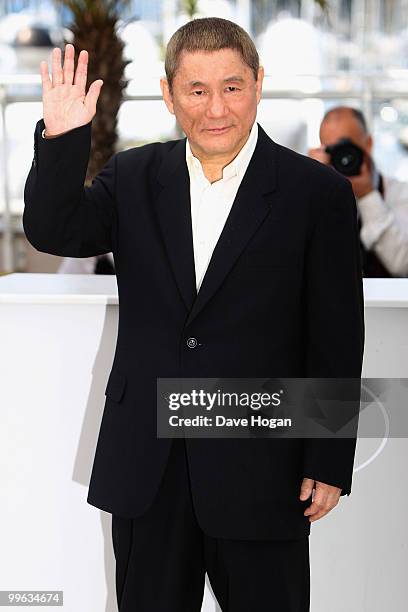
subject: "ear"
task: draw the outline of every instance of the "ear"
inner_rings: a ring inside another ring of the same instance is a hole
[[[369,134],[366,141],[366,149],[371,156],[371,153],[373,145],[373,139],[371,135],[372,134]]]
[[[260,102],[262,94],[262,87],[264,76],[264,68],[263,66],[259,66],[258,71],[258,77],[256,83],[256,89],[257,105]]]
[[[174,114],[174,108],[173,103],[172,96],[170,92],[169,85],[168,81],[166,77],[162,77],[160,80],[160,87],[162,92],[163,98],[167,107],[167,108],[171,114]]]

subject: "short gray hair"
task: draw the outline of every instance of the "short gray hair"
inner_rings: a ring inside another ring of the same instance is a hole
[[[259,56],[254,43],[246,31],[236,23],[222,18],[214,17],[194,19],[180,27],[172,36],[167,45],[165,61],[165,71],[171,93],[173,82],[178,67],[180,55],[184,49],[188,52],[201,51],[215,51],[227,48],[238,50],[243,60],[253,72],[255,82],[258,78]]]

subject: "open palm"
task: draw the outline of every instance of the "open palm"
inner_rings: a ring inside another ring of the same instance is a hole
[[[46,136],[59,135],[90,122],[96,113],[96,106],[103,82],[100,78],[91,84],[87,94],[85,90],[87,78],[88,60],[88,51],[82,50],[79,55],[76,71],[74,73],[74,48],[73,44],[66,44],[64,62],[61,67],[61,50],[57,47],[52,50],[52,80],[49,76],[47,62],[42,61],[40,65],[42,85],[43,116],[46,129]]]

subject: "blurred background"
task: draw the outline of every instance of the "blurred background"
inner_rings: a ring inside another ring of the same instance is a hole
[[[90,81],[101,77],[106,82],[93,124],[93,140],[88,183],[113,152],[148,142],[183,137],[182,133],[161,98],[159,79],[164,73],[164,55],[167,41],[177,28],[192,17],[217,16],[234,20],[247,30],[255,41],[266,73],[263,96],[258,109],[258,120],[273,139],[304,154],[312,147],[319,147],[319,125],[326,111],[337,105],[353,106],[363,111],[374,142],[373,157],[379,170],[389,177],[405,181],[408,174],[408,0],[200,0],[121,0],[108,2],[112,12],[97,16],[91,12],[98,2],[67,0],[0,0],[0,273],[61,271],[61,258],[36,252],[24,237],[21,220],[24,184],[32,163],[35,124],[42,116],[41,88],[39,66],[42,59],[50,62],[52,48],[70,42],[91,52]],[[79,9],[88,5],[88,18]]]

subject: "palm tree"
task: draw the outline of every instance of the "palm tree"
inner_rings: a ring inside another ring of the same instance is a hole
[[[188,16],[190,20],[194,18],[194,16],[198,13],[199,9],[199,0],[182,0],[182,9],[184,13]],[[327,15],[328,11],[328,4],[327,0],[314,0],[320,7],[323,13]]]
[[[124,79],[125,66],[131,61],[123,59],[124,44],[117,34],[117,25],[122,10],[129,4],[130,0],[56,0],[57,3],[70,9],[73,17],[73,21],[68,28],[73,34],[72,44],[74,45],[76,60],[82,48],[87,50],[89,55],[87,90],[90,83],[99,78],[104,82],[97,104],[97,112],[92,122],[92,137],[90,158],[85,182],[89,185],[115,151],[118,137],[117,132],[117,117],[123,98],[123,91],[129,82]]]
[[[199,4],[198,0],[183,0],[182,3],[182,8],[184,12],[189,18],[191,20],[198,12],[198,4]]]

